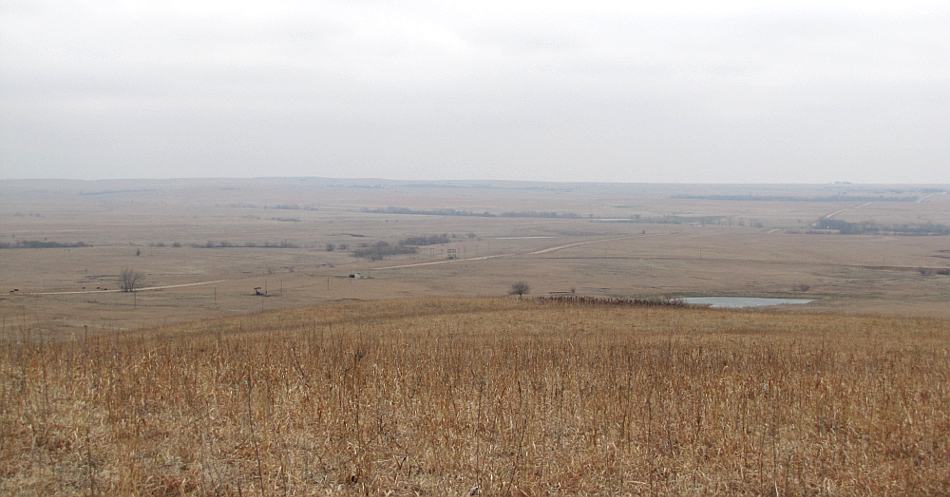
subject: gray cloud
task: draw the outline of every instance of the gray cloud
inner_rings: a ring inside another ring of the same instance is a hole
[[[0,3],[0,177],[133,177],[289,175],[633,181],[785,181],[950,182],[950,148],[944,135],[950,123],[950,10],[939,3],[791,2],[764,7],[760,2],[669,2],[641,5],[628,2],[279,2],[123,2],[7,1]]]

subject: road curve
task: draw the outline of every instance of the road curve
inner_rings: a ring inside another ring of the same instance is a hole
[[[866,207],[872,204],[872,202],[866,202],[859,205],[853,205],[844,207],[829,213],[823,216],[823,219],[831,219],[838,214],[845,211],[852,209],[856,209]]]
[[[135,292],[150,291],[207,285],[226,282],[231,280],[212,280],[190,283],[137,288]],[[113,289],[109,290],[91,290],[71,291],[41,292],[23,293],[19,295],[31,295],[35,296],[52,295],[92,294],[103,293],[123,293],[124,291],[120,289]]]
[[[524,255],[542,255],[565,249],[593,244],[624,240],[642,237],[642,234],[619,237],[573,242],[528,252],[516,252],[490,255],[459,259],[450,259],[376,267],[366,268],[367,271],[400,269],[466,262],[471,262]],[[16,295],[42,296],[111,293],[123,293],[122,289],[112,289],[108,290],[91,290],[20,293]],[[135,292],[150,291],[199,286],[228,282],[233,280],[221,279],[189,283],[148,287],[139,288]],[[654,235],[659,237],[663,233]]]
[[[517,256],[522,255],[541,255],[565,249],[592,244],[630,239],[642,236],[643,235],[631,235],[623,237],[583,241],[570,243],[528,252],[519,253],[515,252],[459,259],[450,259],[386,266],[369,268],[366,270],[386,270],[428,266],[445,264],[488,260],[492,259]]]

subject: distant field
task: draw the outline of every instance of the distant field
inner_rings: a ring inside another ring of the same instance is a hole
[[[948,431],[950,424],[950,320],[550,304],[513,299],[420,299],[337,304],[120,333],[44,341],[28,327],[7,331],[0,354],[0,495],[276,496],[281,495],[811,495],[948,495],[950,487]]]
[[[290,178],[286,179],[123,181],[0,181],[0,332],[24,325],[55,336],[128,329],[212,317],[221,317],[342,300],[427,296],[495,296],[504,294],[514,280],[528,280],[533,294],[572,291],[585,295],[650,297],[730,295],[811,298],[806,310],[950,317],[950,257],[950,236],[898,236],[885,231],[906,225],[919,231],[950,223],[950,187],[850,185],[628,185],[501,182],[409,182]],[[145,287],[161,287],[134,295],[117,293],[119,273],[125,266],[146,273]],[[808,234],[822,218],[827,226],[852,227],[861,234]],[[403,251],[400,242],[422,239],[425,244]],[[268,291],[268,297],[255,297],[255,287]],[[374,249],[381,242],[391,249]]]

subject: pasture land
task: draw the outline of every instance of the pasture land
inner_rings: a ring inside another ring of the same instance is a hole
[[[950,316],[950,276],[938,274],[950,270],[950,236],[812,234],[811,226],[820,218],[859,222],[950,225],[950,188],[899,186],[814,185],[810,186],[618,185],[499,182],[411,182],[299,178],[295,179],[119,181],[0,181],[0,245],[0,316],[3,328],[24,325],[56,335],[117,330],[342,300],[430,296],[501,296],[514,280],[528,280],[535,294],[572,291],[583,295],[648,297],[730,295],[811,298],[808,309],[839,312]],[[415,252],[373,260],[352,256],[361,246],[424,237],[440,240],[444,233],[450,242],[418,247]],[[124,266],[146,273],[145,287],[162,287],[133,294],[116,293],[118,273]],[[270,296],[256,297],[255,286]],[[346,278],[357,271],[361,279]]]
[[[950,425],[950,320],[544,303],[528,299],[420,299],[334,304],[189,323],[146,330],[49,341],[32,335],[29,326],[7,333],[0,348],[0,495],[276,496],[281,495],[693,495],[756,496],[947,495],[950,489],[948,430]]]

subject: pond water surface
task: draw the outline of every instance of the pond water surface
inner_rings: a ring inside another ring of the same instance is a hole
[[[706,305],[712,308],[739,308],[762,307],[780,305],[801,305],[811,303],[813,299],[768,298],[744,297],[685,297],[681,299],[688,304],[699,305]]]

